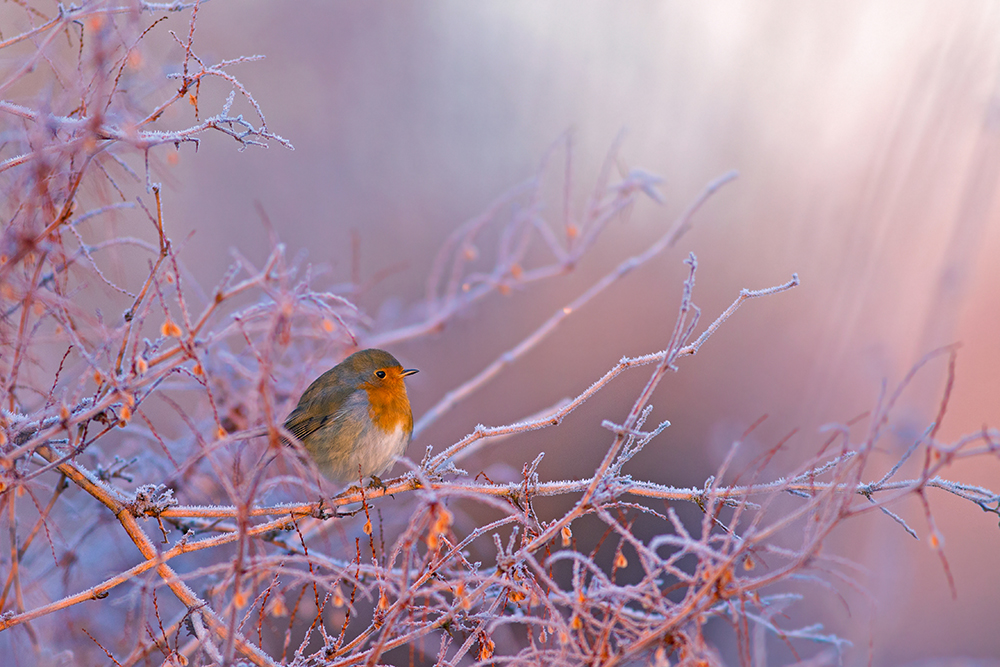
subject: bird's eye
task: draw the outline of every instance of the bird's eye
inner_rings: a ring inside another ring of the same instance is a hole
[[[375,372],[376,377],[380,379],[384,379],[386,376],[386,372],[383,370],[379,370]]]

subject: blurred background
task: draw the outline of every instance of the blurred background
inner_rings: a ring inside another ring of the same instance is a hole
[[[351,280],[354,237],[361,280],[387,274],[358,300],[364,310],[403,322],[421,298],[434,254],[451,231],[533,172],[560,134],[572,132],[572,215],[582,215],[606,153],[624,128],[618,165],[661,174],[666,204],[642,200],[627,219],[611,226],[571,275],[483,303],[433,338],[414,340],[390,351],[421,372],[408,384],[417,418],[452,388],[471,377],[620,262],[650,246],[711,180],[734,168],[741,176],[709,200],[678,247],[628,276],[565,321],[555,334],[421,435],[409,454],[418,460],[425,446],[445,447],[480,424],[497,425],[520,419],[583,390],[622,357],[662,350],[675,318],[688,250],[700,260],[695,295],[706,326],[744,289],[778,285],[797,272],[803,284],[790,292],[747,303],[695,357],[683,360],[654,396],[653,420],[673,423],[625,472],[661,483],[698,487],[717,470],[733,441],[764,414],[736,462],[746,464],[798,429],[769,469],[775,478],[820,449],[820,425],[846,421],[874,407],[883,381],[894,387],[927,352],[960,341],[956,383],[939,437],[948,440],[1000,421],[1000,232],[996,195],[1000,166],[1000,7],[990,2],[780,2],[484,3],[242,2],[236,5],[216,0],[201,7],[195,48],[206,62],[262,53],[266,60],[230,68],[260,102],[270,128],[296,147],[238,152],[225,136],[157,154],[167,214],[187,265],[206,287],[224,275],[232,246],[259,263],[270,248],[256,205],[261,205],[289,250],[328,270],[328,285]],[[846,664],[896,665],[946,657],[989,660],[1000,656],[993,611],[1000,592],[998,517],[940,494],[930,497],[958,594],[953,599],[919,504],[913,499],[895,509],[918,531],[919,543],[881,514],[862,517],[833,534],[827,549],[861,564],[860,588],[838,583],[836,593],[814,585],[796,621],[818,623],[853,642]],[[622,420],[649,372],[632,370],[554,429],[487,446],[464,467],[499,479],[519,477],[521,465],[543,450],[542,478],[559,479],[590,475],[610,441],[601,419]],[[896,439],[882,441],[887,467],[934,418],[943,387],[946,360],[938,358],[921,371],[899,405]],[[1000,464],[980,460],[952,467],[950,478],[994,488],[1000,487]],[[560,221],[564,156],[546,173],[547,215]],[[228,89],[202,92],[202,115],[216,113]],[[186,33],[186,15],[168,19],[170,30]],[[191,119],[167,116],[164,125],[183,128]],[[491,248],[483,246],[481,266],[492,266]]]
[[[230,245],[260,261],[268,244],[253,203],[259,200],[289,248],[330,269],[331,282],[350,280],[352,231],[359,237],[361,278],[395,269],[360,300],[374,314],[387,301],[418,303],[433,256],[451,230],[532,173],[560,133],[572,131],[574,214],[581,215],[607,151],[624,128],[620,162],[664,176],[665,205],[641,201],[627,221],[612,226],[571,276],[489,301],[436,337],[392,350],[406,365],[421,368],[409,391],[418,417],[449,389],[472,376],[619,262],[649,246],[709,181],[734,168],[741,176],[711,199],[677,248],[618,283],[564,323],[559,331],[411,444],[410,456],[449,444],[479,423],[498,425],[523,417],[583,390],[621,357],[662,349],[675,317],[688,250],[700,259],[695,296],[707,325],[742,289],[780,284],[797,271],[803,284],[791,292],[749,303],[657,390],[653,418],[674,424],[632,463],[632,474],[680,486],[700,485],[720,464],[734,439],[763,414],[769,417],[744,446],[747,461],[799,428],[772,469],[775,475],[821,446],[820,424],[851,419],[874,406],[883,379],[893,387],[922,356],[939,345],[961,341],[954,393],[939,435],[948,440],[1000,420],[1000,229],[996,199],[1000,160],[1000,7],[991,2],[878,2],[631,3],[298,3],[295,8],[267,2],[204,5],[197,38],[207,61],[260,53],[267,59],[232,70],[260,101],[271,129],[293,142],[297,150],[235,151],[224,138],[204,142],[198,155],[182,146],[167,196],[174,220],[198,230],[184,250],[188,264],[210,285],[222,275]],[[829,551],[858,561],[866,593],[840,585],[842,598],[814,586],[809,599],[821,607],[803,615],[854,641],[848,664],[866,662],[871,641],[876,666],[936,657],[998,658],[1000,639],[989,619],[1000,594],[997,517],[941,495],[931,498],[959,595],[953,600],[939,560],[927,544],[927,524],[915,500],[897,508],[923,538],[918,543],[883,515],[870,515],[832,536]],[[609,440],[600,419],[621,420],[649,372],[636,369],[573,415],[561,428],[488,446],[467,467],[511,478],[542,449],[541,476],[558,479],[591,474]],[[923,370],[902,400],[898,443],[885,442],[887,463],[933,420],[945,376],[941,358]],[[1000,485],[1000,466],[980,461],[953,467],[951,477],[994,488]],[[550,168],[550,216],[559,220],[563,167]]]

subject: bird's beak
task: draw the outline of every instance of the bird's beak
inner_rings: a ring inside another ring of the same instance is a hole
[[[399,374],[403,377],[404,377],[418,373],[420,371],[417,369],[405,369]]]

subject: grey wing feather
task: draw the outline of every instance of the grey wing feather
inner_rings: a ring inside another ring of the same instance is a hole
[[[298,413],[298,411],[294,411],[285,422],[284,427],[300,441],[304,441],[307,437],[321,428],[331,419],[330,415],[306,417]]]
[[[341,379],[340,367],[334,367],[312,382],[303,394],[298,404],[286,420],[283,426],[301,441],[324,426],[332,419],[337,419],[339,414],[328,414],[331,406],[343,405],[349,400],[352,390],[343,388],[344,383]]]

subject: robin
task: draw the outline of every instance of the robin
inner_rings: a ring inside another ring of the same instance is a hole
[[[404,383],[404,377],[417,373],[418,369],[405,369],[390,353],[377,349],[366,349],[353,354],[312,382],[284,423],[284,428],[303,445],[326,477],[337,483],[345,483],[371,476],[377,483],[379,475],[391,467],[395,459],[405,451],[413,429],[413,418]]]

